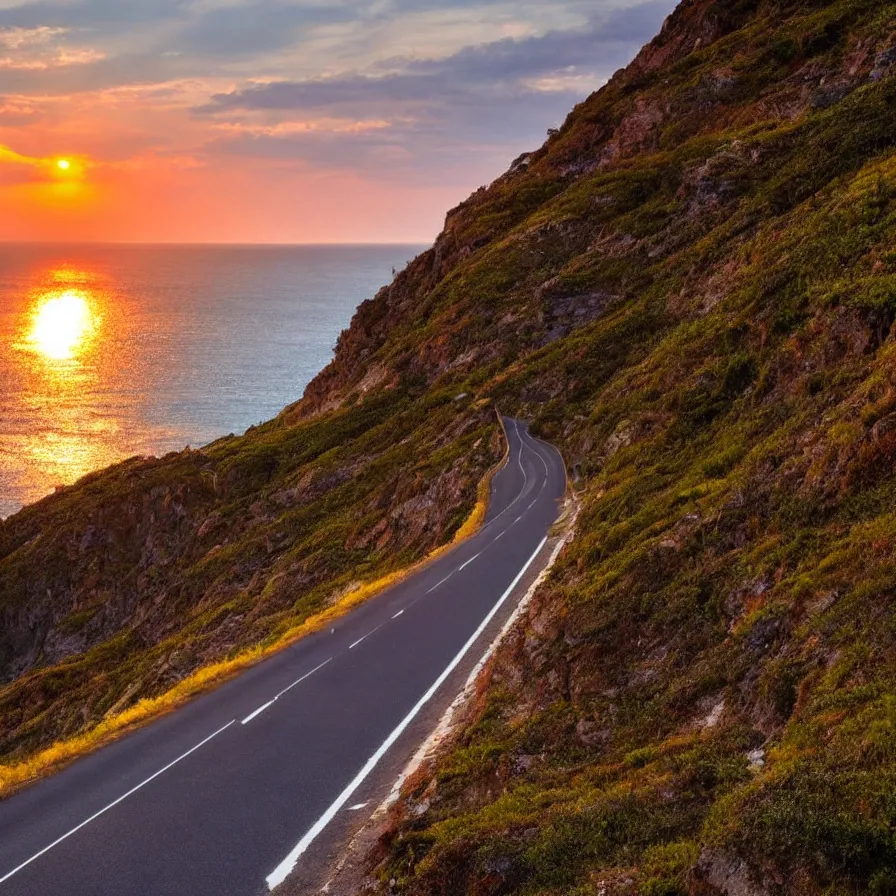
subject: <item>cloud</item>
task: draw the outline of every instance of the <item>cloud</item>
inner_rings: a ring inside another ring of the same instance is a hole
[[[218,130],[238,135],[275,137],[323,133],[328,134],[360,134],[388,129],[391,125],[388,121],[376,120],[317,119],[313,120],[285,121],[270,125],[235,122],[223,122],[212,125]]]
[[[68,29],[44,26],[30,28],[14,27],[0,28],[0,47],[9,50],[17,50],[47,43],[66,33]]]
[[[173,51],[185,54],[194,52],[224,56],[245,56],[294,46],[309,28],[355,21],[358,15],[349,7],[338,3],[303,4],[262,0],[251,4],[230,5],[212,9],[198,17],[175,38]]]
[[[40,103],[27,97],[0,95],[0,125],[7,128],[25,124],[32,124],[38,121],[44,115]]]
[[[0,55],[0,69],[27,72],[38,72],[78,65],[86,65],[105,58],[105,53],[90,47],[75,47],[64,44],[64,39],[71,29],[43,25],[34,27],[0,27],[0,51],[5,51],[5,55]]]
[[[632,52],[654,33],[669,7],[667,0],[653,0],[592,22],[585,29],[553,32],[520,40],[509,39],[468,47],[444,59],[415,60],[401,57],[384,60],[370,72],[355,72],[328,78],[263,83],[216,95],[197,112],[214,115],[231,110],[317,110],[338,107],[354,109],[371,105],[416,102],[475,103],[477,97],[525,92],[527,83],[552,75],[578,79],[572,90],[581,90],[583,78],[590,78],[592,84],[598,83],[631,58]]]
[[[234,153],[319,166],[349,166],[382,176],[455,178],[476,157],[495,166],[542,140],[547,127],[559,124],[572,105],[599,86],[656,32],[670,6],[668,0],[650,0],[591,20],[582,28],[554,31],[520,39],[504,39],[464,48],[442,59],[387,58],[364,70],[323,78],[270,81],[220,93],[196,109],[197,116],[230,123],[231,133],[207,147],[211,153]],[[290,128],[288,123],[318,119],[348,122],[373,119],[390,124],[374,131],[351,134],[349,130]]]
[[[76,0],[72,2],[48,2],[40,0],[0,9],[0,27],[31,29],[40,28],[95,29],[101,32],[116,31],[122,26],[187,17],[191,0]]]
[[[0,0],[0,139],[27,155],[54,151],[92,161],[84,170],[87,183],[113,183],[122,197],[153,187],[160,209],[199,239],[207,228],[218,239],[237,196],[260,207],[256,218],[233,209],[242,239],[251,220],[274,220],[261,206],[277,207],[280,226],[297,233],[291,210],[311,183],[353,184],[340,195],[359,212],[346,212],[346,238],[380,233],[382,196],[392,197],[394,216],[431,222],[417,236],[429,235],[447,204],[497,176],[517,154],[542,144],[547,129],[560,124],[570,109],[628,61],[657,30],[677,0],[161,0]],[[0,158],[0,182],[41,173]],[[11,218],[0,189],[0,222]],[[309,222],[298,228],[305,237],[316,232]],[[123,198],[121,208],[130,214],[134,206]]]
[[[0,69],[17,70],[27,72],[42,71],[79,65],[86,65],[105,59],[105,53],[89,48],[75,49],[67,49],[61,48],[53,52],[33,57],[10,56],[0,57]]]

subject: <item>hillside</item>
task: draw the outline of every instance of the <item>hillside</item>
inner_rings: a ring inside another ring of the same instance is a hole
[[[381,579],[421,559],[455,535],[476,504],[478,481],[504,451],[491,405],[433,391],[415,401],[409,386],[371,397],[361,407],[332,413],[297,428],[275,420],[240,437],[155,460],[135,459],[94,475],[0,523],[0,687],[0,758],[13,766],[57,740],[88,732],[100,721],[167,692],[199,669],[275,643],[365,584]]]
[[[896,346],[896,3],[866,0],[686,0],[631,66],[573,111],[559,133],[448,215],[443,235],[373,300],[361,306],[332,363],[278,419],[240,438],[157,461],[134,461],[97,476],[0,523],[0,753],[15,758],[79,730],[241,647],[275,637],[351,585],[408,564],[452,536],[475,503],[477,482],[502,451],[490,405],[524,419],[565,453],[581,503],[577,534],[520,628],[495,658],[464,734],[407,795],[371,867],[381,891],[412,894],[723,894],[896,892]]]

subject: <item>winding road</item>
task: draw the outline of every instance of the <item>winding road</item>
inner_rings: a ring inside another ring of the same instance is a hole
[[[494,479],[487,522],[477,535],[340,620],[333,629],[307,638],[175,712],[82,759],[61,772],[0,803],[0,896],[257,896],[278,889],[301,864],[330,856],[358,818],[367,817],[481,657],[547,559],[548,531],[557,517],[566,482],[563,461],[556,450],[532,437],[522,422],[504,419],[510,447],[507,461]]]

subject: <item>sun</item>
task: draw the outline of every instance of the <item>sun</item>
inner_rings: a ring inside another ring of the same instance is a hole
[[[79,353],[96,329],[96,320],[89,303],[82,294],[73,289],[44,299],[35,310],[31,327],[28,337],[28,342],[34,350],[52,360],[69,360]]]
[[[71,162],[67,159],[58,159],[56,163],[57,168],[62,171],[66,171],[70,170],[71,166]]]

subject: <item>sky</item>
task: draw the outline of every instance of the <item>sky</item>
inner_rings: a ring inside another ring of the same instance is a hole
[[[676,0],[142,0],[0,0],[0,240],[300,243],[361,242],[430,242],[440,229],[447,210],[502,173],[519,154],[537,148],[575,105],[599,87],[658,31]]]

